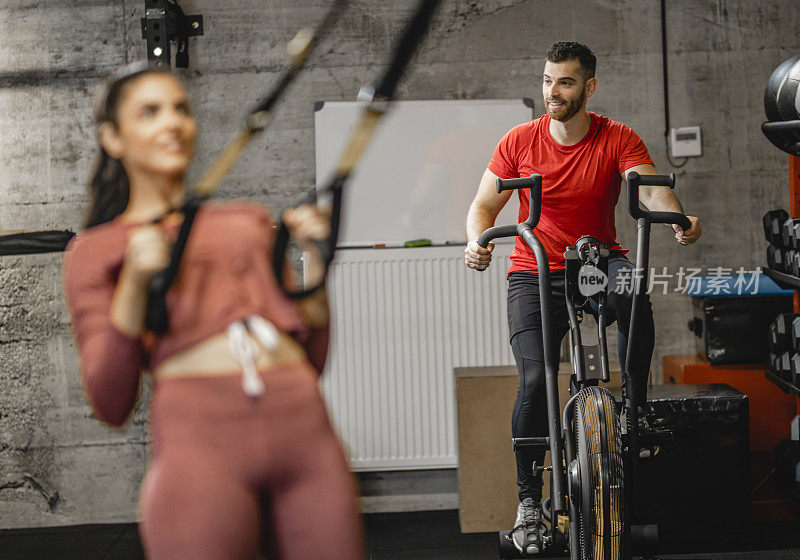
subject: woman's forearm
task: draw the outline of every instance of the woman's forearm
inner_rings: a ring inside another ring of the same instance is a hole
[[[147,299],[147,284],[135,279],[127,273],[124,266],[114,294],[110,311],[110,318],[113,325],[123,333],[133,337],[139,336],[144,330]]]
[[[329,323],[330,317],[330,313],[327,295],[327,288],[324,286],[298,303],[298,308],[309,326],[313,328],[320,328],[325,326]]]

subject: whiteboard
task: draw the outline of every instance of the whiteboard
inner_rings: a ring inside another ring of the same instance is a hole
[[[498,142],[507,131],[533,118],[533,102],[529,99],[507,100],[459,100],[401,101],[393,104],[345,188],[344,201],[339,243],[341,247],[370,246],[376,244],[399,245],[410,240],[425,238],[436,244],[465,242],[465,219],[481,178]],[[364,107],[364,102],[318,102],[315,106],[316,185],[319,190],[327,184]],[[519,203],[514,195],[497,219],[496,225],[516,223]]]

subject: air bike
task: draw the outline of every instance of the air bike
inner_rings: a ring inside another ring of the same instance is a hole
[[[606,289],[599,279],[607,278],[609,250],[596,239],[585,235],[566,251],[566,302],[571,332],[572,372],[570,378],[570,397],[560,415],[557,381],[556,356],[552,355],[552,299],[549,264],[545,250],[533,231],[541,215],[542,175],[497,181],[497,192],[526,188],[530,190],[530,207],[528,219],[520,224],[492,227],[481,234],[477,243],[485,248],[492,239],[520,236],[533,252],[537,263],[541,305],[548,427],[548,437],[513,438],[514,451],[524,448],[550,449],[552,467],[533,464],[535,471],[550,471],[550,497],[543,502],[544,518],[550,523],[542,529],[542,551],[534,555],[521,554],[512,542],[511,531],[501,531],[499,537],[500,558],[519,558],[563,555],[568,549],[571,560],[629,560],[636,553],[648,552],[658,543],[657,525],[636,525],[636,504],[633,483],[636,478],[637,462],[652,454],[653,447],[646,434],[640,436],[638,399],[629,367],[633,342],[637,335],[637,314],[646,296],[651,223],[678,224],[686,231],[692,226],[687,217],[679,213],[646,211],[639,207],[639,185],[674,187],[674,175],[642,175],[631,171],[627,176],[628,190],[628,208],[638,227],[636,266],[633,281],[634,295],[623,376],[627,387],[623,402],[616,402],[610,391],[598,384],[610,382],[605,331]],[[583,346],[579,326],[585,310],[597,318],[598,342],[597,346]],[[592,295],[584,295],[593,284],[599,285]]]

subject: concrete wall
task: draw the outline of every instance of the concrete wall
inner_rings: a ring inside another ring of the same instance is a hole
[[[92,419],[81,392],[60,280],[61,255],[0,258],[0,528],[134,520],[138,490],[146,459],[146,411],[140,409],[123,431],[108,429]],[[764,263],[760,217],[766,209],[787,205],[787,158],[760,136],[763,88],[774,66],[800,49],[796,23],[800,17],[800,5],[793,0],[672,0],[668,3],[670,91],[673,125],[701,125],[705,154],[679,170],[679,195],[689,213],[703,218],[706,236],[692,248],[677,247],[665,229],[654,228],[651,265],[677,272],[678,266],[752,268]],[[100,78],[125,61],[145,57],[138,24],[145,4],[140,0],[0,1],[0,229],[81,226],[85,185],[95,154],[89,99]],[[635,127],[647,144],[660,170],[669,171],[664,152],[659,6],[658,0],[484,0],[445,0],[435,26],[398,94],[403,99],[533,97],[541,113],[540,77],[544,50],[555,40],[574,39],[590,44],[597,52],[599,89],[589,108]],[[220,196],[251,196],[279,210],[313,185],[313,100],[352,99],[361,85],[374,82],[414,2],[407,0],[357,0],[293,88],[268,133],[254,142],[226,182]],[[181,0],[184,11],[205,16],[206,36],[191,40],[191,68],[184,72],[201,128],[195,178],[238,126],[244,108],[265,91],[284,65],[284,45],[298,27],[321,19],[329,2],[282,0]],[[659,376],[661,355],[694,351],[685,323],[691,312],[688,297],[672,293],[653,297],[659,332],[653,370]],[[630,247],[634,241],[633,222],[620,207],[617,220],[622,242]]]

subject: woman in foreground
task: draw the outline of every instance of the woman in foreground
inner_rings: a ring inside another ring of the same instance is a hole
[[[263,206],[250,202],[204,203],[198,212],[177,277],[168,295],[169,330],[161,336],[145,331],[147,288],[153,276],[168,264],[169,252],[182,218],[178,211],[185,198],[185,178],[193,153],[197,129],[184,87],[172,74],[137,63],[119,69],[107,82],[96,100],[95,113],[101,156],[90,186],[90,207],[86,227],[69,246],[65,264],[65,288],[79,355],[83,387],[97,418],[115,426],[124,424],[136,404],[142,367],[149,368],[155,384],[150,409],[152,452],[140,500],[140,533],[148,559],[311,559],[354,560],[363,558],[363,540],[354,487],[341,447],[331,428],[317,383],[328,348],[328,308],[324,288],[297,304],[283,295],[272,272],[273,222]],[[301,247],[328,237],[328,219],[312,206],[287,211],[284,219]],[[309,274],[321,274],[321,265]]]

